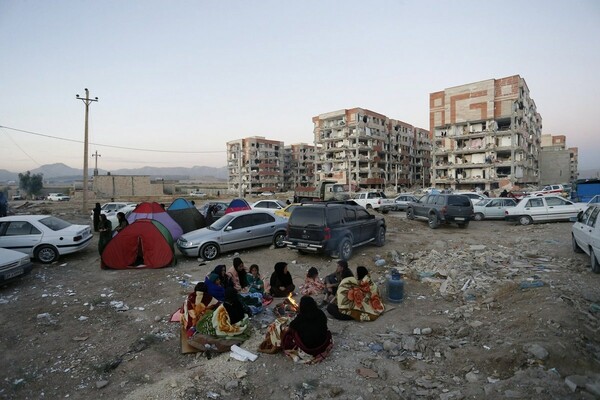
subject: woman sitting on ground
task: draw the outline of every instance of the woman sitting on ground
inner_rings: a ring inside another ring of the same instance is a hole
[[[343,260],[338,260],[335,272],[326,276],[324,280],[325,286],[326,286],[327,300],[331,301],[334,300],[337,290],[338,286],[342,279],[349,276],[353,276],[352,271],[349,269],[347,261]]]
[[[324,299],[325,289],[326,289],[325,285],[319,278],[319,273],[316,267],[311,267],[308,271],[305,280],[304,285],[302,286],[300,291],[301,295],[315,296],[319,298],[315,299],[320,302]]]
[[[294,291],[295,287],[293,283],[292,277],[287,268],[287,263],[283,262],[277,262],[274,267],[274,271],[270,278],[270,294],[274,297],[286,297]]]
[[[195,326],[202,315],[203,315],[210,309],[215,309],[221,303],[208,293],[207,288],[204,282],[199,282],[195,287],[193,292],[188,295],[186,300],[180,309],[182,325],[190,338],[195,332]]]
[[[228,281],[225,271],[226,265],[217,265],[212,272],[207,275],[204,282],[206,286],[208,294],[220,301],[224,301],[225,293],[225,285]]]
[[[382,303],[377,285],[372,281],[367,269],[360,265],[357,269],[357,278],[351,277],[344,278],[340,283],[337,291],[336,302],[328,305],[327,310],[334,318],[343,320],[372,321],[378,318],[384,311],[384,307]]]
[[[121,231],[126,227],[130,224],[129,223],[125,216],[126,215],[122,212],[118,212],[117,215],[117,219],[118,223],[117,227],[113,230],[113,235],[115,235]]]
[[[230,283],[238,292],[244,304],[250,307],[252,315],[262,312],[263,299],[262,294],[254,292],[255,293],[250,292],[247,276],[248,275],[244,264],[240,257],[233,258],[233,265],[227,272],[227,276],[229,277]]]

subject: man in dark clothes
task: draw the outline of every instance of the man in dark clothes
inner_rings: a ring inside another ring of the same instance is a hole
[[[101,208],[100,203],[96,203],[94,208],[93,211],[93,221],[94,231],[97,232],[99,228],[98,228],[100,220]]]

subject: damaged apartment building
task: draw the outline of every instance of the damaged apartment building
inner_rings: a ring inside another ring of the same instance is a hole
[[[449,188],[462,190],[510,188],[539,183],[539,172],[538,157],[541,145],[542,119],[536,108],[535,102],[531,98],[525,80],[518,75],[497,79],[492,79],[454,87],[430,94],[430,130],[433,147],[432,154],[432,185],[438,188]]]
[[[326,113],[313,117],[315,152],[315,175],[317,181],[331,180],[352,185],[353,190],[362,189],[384,189],[388,187],[401,187],[424,186],[429,184],[430,159],[431,147],[428,131],[413,126],[401,121],[388,118],[384,115],[363,108],[352,108]]]
[[[241,195],[250,194],[256,194],[264,192],[278,192],[284,190],[284,142],[266,139],[260,136],[254,136],[227,142],[228,189]]]

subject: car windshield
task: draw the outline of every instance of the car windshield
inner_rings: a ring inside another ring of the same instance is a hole
[[[317,226],[324,226],[324,210],[311,207],[299,207],[295,209],[290,218],[290,225]]]
[[[46,217],[39,220],[40,224],[41,223],[50,229],[54,231],[58,231],[66,228],[72,225],[72,224],[68,222],[58,218],[50,216],[51,217]]]
[[[476,206],[483,206],[487,205],[491,200],[492,202],[492,199],[483,199],[475,203]]]
[[[224,228],[234,217],[230,215],[225,215],[208,227],[211,230],[220,230]]]

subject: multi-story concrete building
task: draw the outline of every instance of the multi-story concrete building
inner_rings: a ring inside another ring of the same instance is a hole
[[[539,183],[539,173],[538,158],[542,125],[542,119],[530,94],[525,80],[518,75],[497,79],[492,79],[454,87],[430,94],[430,133],[433,146],[432,169],[432,184],[439,188],[468,189],[493,189]]]
[[[229,191],[236,192],[240,195],[266,192],[267,191],[277,192],[284,189],[284,142],[275,140],[271,140],[258,136],[255,136],[227,142],[228,180]]]
[[[540,185],[544,185],[560,183],[568,183],[576,180],[578,175],[577,171],[578,167],[578,148],[566,148],[566,136],[562,135],[554,135],[546,134],[541,136],[541,150],[539,155],[540,175]]]
[[[397,186],[427,185],[429,181],[430,155],[431,148],[428,132],[398,120],[390,119],[384,115],[363,108],[352,108],[326,113],[313,117],[314,130],[316,181],[335,180],[342,183],[351,184],[353,188],[373,188],[384,189],[386,185]]]
[[[290,190],[295,190],[296,187],[301,186],[307,187],[315,185],[314,165],[315,157],[315,146],[303,143],[288,145],[284,147],[284,171],[285,189]]]

